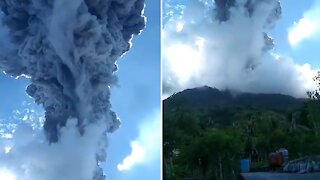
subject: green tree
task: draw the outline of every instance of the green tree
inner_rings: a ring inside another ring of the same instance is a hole
[[[184,147],[180,149],[180,153],[178,158],[180,163],[186,165],[187,169],[192,174],[198,173],[201,179],[220,179],[225,176],[229,177],[231,176],[230,172],[235,172],[237,169],[240,159],[240,158],[243,153],[243,149],[241,141],[240,136],[231,130],[226,131],[220,130],[211,130],[204,133],[200,136],[194,139],[189,145]]]
[[[308,122],[313,130],[313,131],[317,137],[318,136],[320,135],[320,101],[318,100],[311,100],[307,102],[307,116]]]

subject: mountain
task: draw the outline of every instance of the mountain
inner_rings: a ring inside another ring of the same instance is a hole
[[[277,94],[264,94],[242,93],[237,93],[237,94],[227,90],[221,91],[215,88],[204,86],[199,88],[187,89],[173,95],[163,101],[163,108],[165,113],[168,109],[176,108],[182,106],[193,109],[194,110],[204,108],[250,108],[270,110],[277,111],[284,111],[288,109],[294,109],[302,107],[306,99],[300,99],[292,97],[287,95]]]
[[[171,96],[163,101],[163,157],[166,160],[164,166],[171,168],[177,178],[171,179],[182,179],[187,176],[193,177],[198,172],[213,173],[213,177],[208,179],[215,179],[215,172],[223,173],[224,179],[232,179],[230,173],[239,170],[240,160],[247,157],[252,157],[250,167],[251,171],[258,171],[268,166],[268,156],[270,152],[273,152],[281,148],[286,148],[290,154],[289,158],[294,159],[309,155],[319,154],[320,128],[320,101],[311,101],[307,99],[300,99],[285,95],[274,94],[237,93],[226,90],[222,91],[211,87],[206,86],[198,88],[187,89]],[[252,156],[253,149],[259,155]]]

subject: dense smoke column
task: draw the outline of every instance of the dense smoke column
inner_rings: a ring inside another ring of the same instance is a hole
[[[272,6],[269,17],[266,20],[265,24],[265,28],[272,28],[277,20],[280,18],[281,14],[281,6],[280,1],[276,0],[246,0],[243,5],[246,10],[248,17],[252,17],[255,12],[260,10],[257,7],[263,3],[266,5],[268,5]],[[220,22],[225,22],[229,20],[230,16],[230,12],[231,8],[238,8],[235,6],[239,6],[239,2],[238,4],[236,0],[215,0],[215,18]],[[270,50],[274,48],[274,41],[268,34],[264,32],[262,35],[265,43],[265,45],[262,50],[266,51]],[[249,68],[254,69],[255,65],[256,64],[251,64],[255,61],[251,60],[248,60],[248,65],[244,68]]]
[[[267,20],[266,25],[269,25],[275,23],[273,22],[277,20],[280,18],[281,14],[281,8],[280,1],[276,0],[245,0],[244,3],[239,4],[239,1],[235,0],[215,0],[215,17],[218,21],[223,22],[228,21],[230,17],[230,12],[231,8],[244,5],[249,17],[253,17],[251,16],[258,10],[257,7],[263,3],[268,4],[273,6],[269,17]]]
[[[0,52],[0,69],[12,76],[17,77],[23,75],[31,78],[31,84],[27,87],[26,91],[38,104],[42,104],[45,110],[45,118],[44,129],[48,140],[52,143],[59,141],[59,129],[64,126],[69,118],[77,118],[79,131],[84,134],[86,125],[93,123],[103,123],[105,130],[101,135],[103,147],[97,154],[97,161],[105,161],[105,137],[107,132],[112,132],[118,128],[120,123],[115,113],[111,111],[110,96],[110,86],[116,83],[117,79],[114,73],[117,69],[116,60],[130,49],[132,36],[139,34],[145,26],[145,17],[143,16],[144,0],[15,0],[0,0],[2,23],[8,30],[10,40],[8,47]],[[98,175],[93,179],[100,179],[102,175]]]
[[[304,74],[303,77],[307,77],[302,71],[298,69],[301,66],[294,66],[290,60],[282,56],[278,56],[270,51],[275,47],[275,42],[268,32],[270,29],[274,28],[281,16],[281,5],[279,0],[201,0],[189,1],[184,4],[175,1],[167,0],[164,7],[164,15],[166,20],[163,29],[163,44],[162,53],[163,61],[162,65],[165,70],[163,73],[163,92],[166,96],[178,91],[188,88],[192,88],[207,85],[223,89],[227,89],[239,92],[266,93],[282,93],[301,97],[301,92],[305,90],[305,85],[301,85],[299,90],[291,90],[299,80],[299,74]],[[276,77],[282,71],[286,71],[292,80],[279,78],[277,81],[271,81],[263,77],[265,73],[269,73],[270,70]],[[189,49],[188,54],[184,53],[185,49]],[[270,68],[267,66],[276,66],[276,68]],[[290,82],[283,86],[284,82]],[[256,88],[257,84],[260,88]]]
[[[235,5],[235,1],[237,0],[215,0],[216,10],[216,19],[217,19],[221,22],[227,21],[229,19],[229,15],[230,15],[229,9]]]

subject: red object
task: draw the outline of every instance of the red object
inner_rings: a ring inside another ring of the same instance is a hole
[[[270,168],[273,170],[277,170],[277,169],[281,168],[284,162],[284,158],[281,152],[272,152],[274,153],[270,153],[269,156],[268,160]]]

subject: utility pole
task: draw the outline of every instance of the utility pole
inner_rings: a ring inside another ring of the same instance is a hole
[[[220,180],[223,180],[222,167],[221,157],[219,157],[219,161],[220,175]]]

